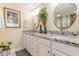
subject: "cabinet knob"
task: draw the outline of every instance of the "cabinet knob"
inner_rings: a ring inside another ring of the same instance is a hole
[[[55,56],[55,54],[52,55]]]
[[[47,52],[50,53],[50,51]]]

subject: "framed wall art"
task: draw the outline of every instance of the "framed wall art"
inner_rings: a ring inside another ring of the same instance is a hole
[[[8,8],[4,8],[4,16],[5,22],[5,26],[9,28],[19,28],[20,26],[20,11]]]

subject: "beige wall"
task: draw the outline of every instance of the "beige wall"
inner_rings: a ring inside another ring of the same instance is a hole
[[[53,13],[54,13],[54,11],[57,5],[57,4],[47,4],[47,9],[48,9],[48,20],[47,20],[47,29],[48,29],[48,31],[59,31],[59,29],[54,25],[54,22],[53,22]],[[75,31],[79,31],[79,17],[78,17],[79,15],[77,15],[77,17],[73,25],[69,28],[64,31],[71,31],[72,32],[72,31],[75,32]],[[77,4],[77,7],[79,9],[79,4]],[[79,12],[78,13],[79,14]],[[78,10],[79,11],[79,10]],[[62,11],[61,11],[62,12]]]
[[[23,25],[22,27],[23,23],[23,20],[30,20],[31,18],[31,16],[30,12],[29,12],[24,8],[26,7],[24,7],[20,4],[0,4],[0,8],[3,10],[4,7],[10,8],[21,11],[21,28],[4,28],[2,32],[0,32],[0,40],[12,40],[13,42],[12,47],[23,47],[23,40],[22,35]],[[30,17],[28,17],[29,15]]]

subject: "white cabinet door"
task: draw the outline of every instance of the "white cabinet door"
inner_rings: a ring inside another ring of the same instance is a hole
[[[27,35],[25,34],[23,34],[24,46],[25,50],[26,49],[26,45],[27,41],[26,43],[27,38]]]
[[[24,39],[24,47],[26,50],[27,46],[27,39]]]
[[[41,44],[43,43],[38,42],[38,56],[50,56],[51,55],[50,51],[50,47],[46,47],[48,46]]]
[[[31,36],[29,35],[27,35],[26,46],[26,48],[30,54],[31,51]]]
[[[32,36],[31,43],[31,53],[33,56],[37,56],[37,41],[36,37]]]

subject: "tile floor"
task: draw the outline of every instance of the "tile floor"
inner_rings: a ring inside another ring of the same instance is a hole
[[[16,56],[16,53],[15,52],[23,49],[21,48],[11,48],[10,53],[9,52],[8,56]],[[5,56],[7,55],[6,51],[2,54]],[[0,56],[3,56],[1,54],[0,52]]]

